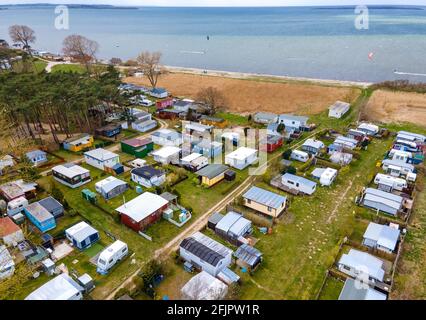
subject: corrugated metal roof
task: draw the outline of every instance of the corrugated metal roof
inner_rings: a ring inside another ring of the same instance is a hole
[[[90,151],[85,152],[84,155],[101,161],[106,161],[113,158],[120,156],[108,150],[102,148],[98,148]]]
[[[153,177],[160,176],[164,175],[164,172],[151,166],[142,166],[144,167],[136,168],[131,170],[131,174],[135,174],[135,175],[146,179],[150,179]]]
[[[213,266],[217,266],[217,264],[225,257],[193,238],[186,238],[181,242],[180,247],[191,253],[199,258]]]
[[[82,242],[83,241],[90,236],[98,233],[98,231],[92,227],[92,226],[87,223],[83,221],[80,222],[65,230],[66,235],[67,234],[78,242]]]
[[[329,109],[338,112],[342,112],[349,108],[350,106],[350,104],[346,102],[338,101],[337,100],[334,104],[329,107]]]
[[[262,253],[257,249],[247,244],[243,244],[235,251],[234,256],[238,259],[240,259],[249,265],[252,266],[262,257]]]
[[[138,223],[150,215],[168,204],[168,201],[158,195],[148,192],[144,192],[144,193],[116,209],[119,213],[124,214],[128,216]]]
[[[214,213],[210,216],[208,220],[209,222],[214,224],[215,226],[224,216],[218,212],[216,212]]]
[[[277,209],[282,207],[283,203],[285,203],[286,199],[286,197],[257,187],[253,186],[242,196],[245,198],[251,200],[264,205],[270,207]]]
[[[368,253],[353,249],[351,249],[347,254],[343,254],[338,263],[363,272],[367,272],[369,276],[370,276],[378,280],[383,281],[384,276],[385,272],[382,268],[383,264],[383,261],[379,259]]]
[[[387,192],[377,189],[371,188],[367,188],[365,191],[366,194],[369,194],[386,199],[394,202],[401,203],[403,202],[403,198],[400,196]]]
[[[42,222],[46,221],[52,218],[54,218],[53,215],[37,202],[30,204],[24,209],[27,211],[34,217],[37,221]]]
[[[105,192],[107,193],[119,186],[126,185],[127,185],[127,183],[119,179],[112,176],[109,177],[96,183],[95,186],[101,189]]]
[[[39,201],[39,204],[49,211],[50,212],[58,210],[63,208],[62,204],[52,197],[48,197]]]
[[[311,188],[312,188],[317,185],[316,184],[316,183],[303,177],[298,176],[293,174],[287,173],[286,172],[283,176],[284,179],[287,180],[293,181],[293,182],[305,185]]]
[[[211,179],[220,175],[228,170],[228,167],[224,165],[220,164],[211,164],[207,166],[196,172],[195,174],[199,176],[203,176],[208,178]]]
[[[240,236],[242,232],[247,226],[247,225],[251,225],[251,222],[243,217],[241,214],[231,211],[230,211],[218,222],[216,226],[216,230],[220,230],[226,233],[231,233],[235,235]]]
[[[363,236],[364,238],[373,240],[377,242],[377,245],[387,248],[393,251],[395,248],[399,238],[400,232],[399,230],[386,225],[382,225],[372,222],[370,222]]]
[[[79,291],[83,291],[82,287],[68,275],[64,273],[62,273],[46,283],[34,291],[24,299],[27,300],[67,300],[75,296]]]
[[[387,298],[385,294],[371,288],[367,286],[366,288],[357,288],[356,284],[354,279],[349,278],[345,280],[345,284],[339,296],[339,300],[386,300]]]

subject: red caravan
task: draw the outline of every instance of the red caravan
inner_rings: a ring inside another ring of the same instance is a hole
[[[160,196],[149,192],[146,192],[134,199],[124,204],[115,210],[121,215],[121,222],[130,228],[138,232],[143,230],[160,219],[163,213],[168,207],[169,202]]]

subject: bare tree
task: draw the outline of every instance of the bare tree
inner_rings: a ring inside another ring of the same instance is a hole
[[[90,66],[92,62],[96,60],[96,54],[99,48],[99,44],[97,42],[80,35],[70,35],[65,38],[63,42],[63,48],[62,50],[64,54],[69,56],[76,61],[85,65],[87,70],[90,71]]]
[[[113,65],[120,65],[122,64],[122,60],[119,58],[114,57],[110,59],[110,63]]]
[[[217,89],[217,88],[212,87],[208,87],[200,90],[197,95],[197,100],[200,102],[204,104],[210,109],[210,113],[213,114],[217,112],[220,109],[224,108],[226,104],[226,99],[222,93],[222,92]]]
[[[160,62],[162,54],[159,52],[152,52],[154,53],[146,52],[142,52],[137,58],[138,65],[144,74],[148,79],[152,87],[154,88],[156,87],[159,75],[162,73],[162,68]]]
[[[29,27],[24,25],[13,25],[9,27],[9,35],[12,40],[15,44],[21,44],[23,49],[29,52],[31,51],[30,48],[31,48],[30,44],[35,42],[36,38],[35,33],[35,31]]]

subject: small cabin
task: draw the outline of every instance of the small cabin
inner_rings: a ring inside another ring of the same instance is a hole
[[[35,167],[39,166],[48,162],[47,153],[41,150],[34,150],[26,153],[26,157]]]
[[[154,150],[154,144],[152,140],[148,138],[144,139],[135,138],[131,139],[125,140],[121,142],[121,148],[122,152],[129,154],[138,158],[143,158],[147,156],[150,152]]]
[[[97,135],[102,136],[109,138],[115,137],[121,133],[122,128],[120,124],[109,124],[105,126],[99,128],[95,131]]]
[[[68,240],[78,249],[83,250],[88,248],[100,239],[99,232],[87,223],[83,221],[80,222],[65,230],[65,234]]]
[[[92,147],[94,143],[94,139],[92,135],[86,134],[82,134],[75,137],[70,138],[64,141],[63,142],[63,148],[66,150],[74,152],[79,152],[88,149]]]

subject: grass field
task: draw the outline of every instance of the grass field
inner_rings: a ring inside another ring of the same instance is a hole
[[[81,65],[73,64],[59,64],[52,67],[52,73],[59,72],[68,72],[81,73],[85,73],[86,71],[85,67]]]
[[[326,108],[337,100],[353,101],[359,93],[359,89],[345,87],[327,86],[308,83],[303,83],[287,81],[268,81],[268,79],[239,79],[224,77],[178,73],[171,73],[161,76],[158,81],[158,86],[167,88],[173,95],[189,97],[194,99],[200,90],[209,87],[214,87],[221,91],[227,102],[227,111],[234,113],[247,114],[262,111],[268,111],[278,113],[294,112],[300,114],[316,114],[325,110]],[[131,77],[126,79],[127,82],[144,85],[148,85],[148,81],[144,78]]]
[[[426,94],[415,93],[411,92],[398,92],[387,90],[376,90],[373,94],[365,110],[369,120],[387,123],[407,121],[416,124],[425,126],[426,122]]]
[[[344,285],[344,282],[340,280],[333,277],[329,276],[319,297],[319,300],[337,300]]]
[[[424,190],[419,196],[415,205],[415,210],[411,225],[408,229],[408,233],[404,244],[402,257],[398,267],[391,299],[407,299],[422,300],[426,299],[426,269],[423,264],[426,260],[426,193]]]

